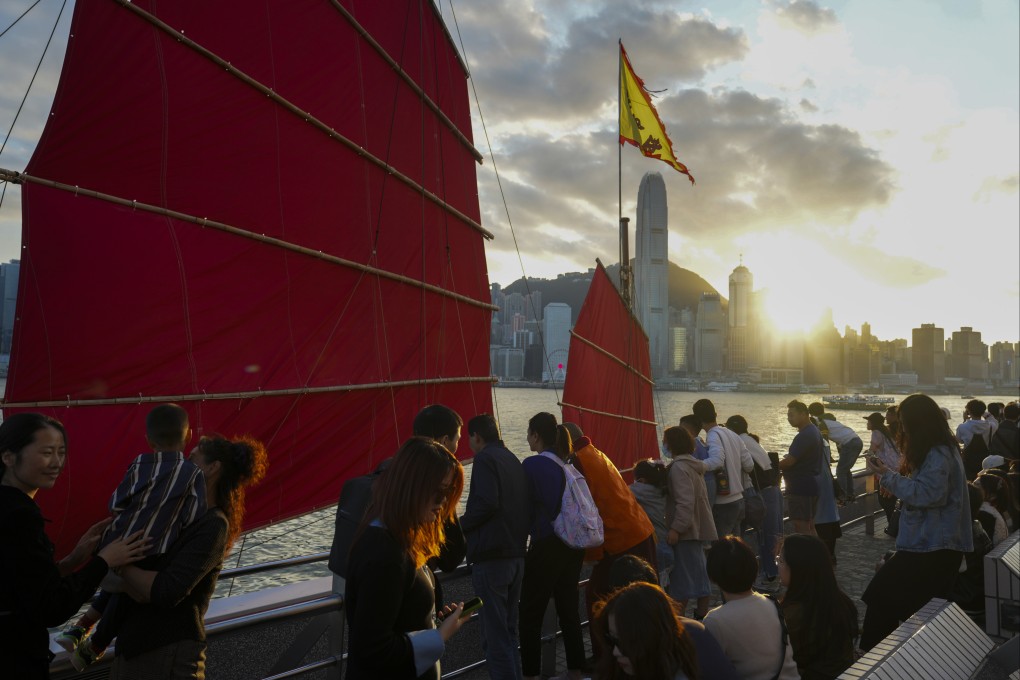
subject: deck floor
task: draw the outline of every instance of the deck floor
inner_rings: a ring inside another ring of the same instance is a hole
[[[883,533],[887,525],[883,514],[879,513],[874,517],[874,535],[867,535],[865,522],[862,520],[843,530],[843,535],[836,543],[837,558],[836,574],[841,587],[857,603],[859,614],[859,621],[863,622],[865,606],[860,598],[875,572],[875,566],[885,553],[894,548],[894,539]],[[566,670],[566,658],[561,640],[556,646],[556,666],[558,674]],[[484,666],[459,676],[465,680],[487,680],[489,676]],[[590,656],[591,646],[588,631],[586,627],[584,633],[586,649]],[[713,607],[721,602],[716,591],[713,601]],[[454,670],[444,664],[444,673]],[[686,613],[690,615],[693,611],[693,602]]]

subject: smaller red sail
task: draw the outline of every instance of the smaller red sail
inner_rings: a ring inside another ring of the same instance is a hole
[[[652,389],[648,338],[639,322],[625,305],[618,291],[609,278],[602,264],[598,262],[593,279],[571,335],[568,367],[561,404],[563,422],[576,422],[597,448],[605,453],[621,470],[632,467],[636,460],[659,456]]]

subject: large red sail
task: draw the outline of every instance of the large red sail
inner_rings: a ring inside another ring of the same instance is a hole
[[[624,304],[600,261],[570,337],[569,360],[562,400],[562,415],[565,422],[576,422],[597,448],[604,452],[621,469],[632,467],[636,460],[656,456],[658,448],[651,379],[648,339],[640,324]]]
[[[464,67],[431,0],[272,0],[262,3],[191,0],[91,0],[77,3],[65,63],[49,121],[23,179],[23,241],[16,324],[4,412],[40,410],[65,422],[69,437],[69,462],[55,489],[37,495],[60,551],[68,549],[87,526],[104,515],[107,500],[133,457],[147,449],[143,418],[156,402],[177,401],[189,411],[196,434],[251,434],[268,444],[270,475],[249,497],[247,523],[255,526],[335,502],[343,479],[369,471],[410,435],[413,416],[426,403],[445,403],[466,417],[491,409],[488,355],[490,308]]]

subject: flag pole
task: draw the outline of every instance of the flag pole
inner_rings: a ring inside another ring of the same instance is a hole
[[[618,202],[620,269],[620,291],[625,305],[629,311],[633,311],[631,291],[631,275],[629,261],[629,219],[622,217],[622,144],[619,140],[622,135],[622,118],[623,76],[622,37],[618,42],[618,137],[617,141],[618,153]]]

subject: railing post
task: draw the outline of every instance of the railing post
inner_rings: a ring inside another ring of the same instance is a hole
[[[329,615],[330,624],[327,633],[327,654],[338,659],[342,659],[343,651],[344,629],[346,620],[343,605]],[[345,588],[346,580],[333,573],[332,592],[343,598],[345,594]],[[326,680],[341,680],[343,672],[343,661],[341,660],[336,665],[329,668],[326,674]]]

